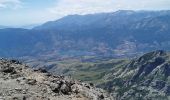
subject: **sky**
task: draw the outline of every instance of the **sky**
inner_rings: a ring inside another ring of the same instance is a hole
[[[170,0],[0,0],[0,25],[9,26],[20,26],[29,25],[40,24],[49,21],[56,20],[64,16],[76,14],[82,14],[80,15],[86,14],[90,14],[104,12],[113,12],[119,10],[170,10]]]

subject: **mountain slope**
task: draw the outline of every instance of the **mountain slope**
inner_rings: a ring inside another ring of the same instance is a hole
[[[120,100],[137,100],[135,99],[141,100],[145,100],[149,99],[154,100],[169,100],[170,94],[169,90],[170,82],[169,78],[170,76],[170,53],[161,50],[157,50],[159,51],[156,51],[145,54],[142,56],[131,61],[130,63],[125,66],[123,66],[118,69],[113,67],[112,71],[113,72],[105,76],[106,80],[110,80],[110,81],[105,83],[102,85],[99,86],[102,87],[103,87],[113,93],[113,96]]]
[[[42,69],[37,70],[33,70],[29,68],[25,65],[15,60],[9,60],[1,59],[0,62],[0,93],[1,99],[7,99],[28,100],[26,99],[31,100],[35,99],[38,100],[111,100],[111,99],[102,89],[98,89],[93,86],[93,84],[81,83],[83,82],[76,81],[68,77],[60,76],[55,76],[49,73]]]
[[[32,61],[25,63],[36,65],[33,67],[38,67],[43,66],[49,71],[55,74],[59,73],[67,76],[71,76],[70,75],[76,79],[92,83],[97,84],[97,86],[106,90],[109,91],[116,100],[165,100],[169,100],[170,94],[169,90],[170,82],[169,77],[170,79],[170,53],[162,50],[158,50],[156,51],[150,52],[143,55],[142,56],[131,59],[120,59],[102,58],[102,60],[95,58],[89,58],[77,60],[78,59],[68,59],[60,61],[52,61],[54,60],[46,61],[49,63],[43,64],[45,63],[39,61],[35,61],[33,64]]]
[[[170,27],[170,11],[129,11],[124,10],[111,13],[106,13],[83,15],[70,15],[55,21],[48,22],[31,30],[21,29],[1,29],[0,32],[0,56],[7,57],[18,57],[29,56],[52,55],[57,56],[61,58],[63,57],[93,56],[110,56],[114,57],[131,56],[157,49],[169,50],[170,49],[169,45],[170,41],[169,37]],[[8,44],[10,47],[9,49]]]
[[[112,73],[112,69],[117,69],[121,68],[121,67],[126,65],[130,62],[129,59],[116,59],[100,57],[86,57],[79,59],[75,58],[65,59],[56,61],[55,59],[47,59],[45,60],[39,59],[25,60],[24,63],[28,64],[28,65],[33,67],[34,68],[42,68],[42,67],[48,71],[56,75],[61,74],[65,76],[70,76],[74,78],[74,79],[81,80],[84,82],[87,82],[96,84],[96,85],[104,83],[111,80],[105,80],[105,75],[107,75],[110,73]]]

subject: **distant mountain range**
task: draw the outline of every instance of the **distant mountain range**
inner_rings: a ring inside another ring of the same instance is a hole
[[[170,50],[170,10],[160,11],[135,11],[121,10],[116,12],[110,13],[104,13],[84,15],[71,15],[67,16],[55,21],[51,21],[44,24],[36,27],[32,29],[11,28],[5,29],[0,29],[0,56],[5,57],[16,57],[31,56],[48,55],[57,57],[80,56],[84,55],[87,56],[100,56],[98,55],[105,56],[122,57],[133,56],[152,50],[159,49]]]
[[[41,24],[31,24],[29,25],[17,26],[18,25],[14,26],[10,27],[12,26],[6,26],[0,25],[0,29],[11,28],[20,28],[27,29],[31,29]]]
[[[0,25],[0,29],[9,28],[8,26],[4,26]]]
[[[30,24],[28,25],[18,26],[18,27],[26,29],[31,29],[40,25],[42,24]]]

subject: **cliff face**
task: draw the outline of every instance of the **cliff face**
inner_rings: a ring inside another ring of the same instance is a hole
[[[157,50],[149,53],[147,53],[142,56],[138,58],[136,58],[130,61],[130,63],[117,69],[115,68],[112,69],[113,73],[107,75],[107,79],[108,79],[112,80],[100,86],[104,86],[106,90],[107,89],[114,94],[113,95],[119,100],[169,100],[170,96],[170,90],[169,92],[170,86],[170,53],[161,50]]]
[[[18,100],[112,100],[106,93],[105,91],[101,89],[95,88],[93,84],[82,83],[82,82],[74,80],[68,77],[60,76],[55,76],[51,74],[46,72],[46,70],[41,69],[35,70],[31,69],[27,66],[17,61],[13,60],[9,60],[1,59],[0,62],[0,99],[5,100],[9,100],[13,99]]]

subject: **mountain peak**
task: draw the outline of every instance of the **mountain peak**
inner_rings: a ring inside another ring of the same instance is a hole
[[[153,51],[149,53],[147,53],[142,56],[138,59],[140,61],[142,59],[146,60],[144,61],[150,60],[156,57],[165,56],[167,55],[167,52],[163,50],[155,50],[157,51]]]

